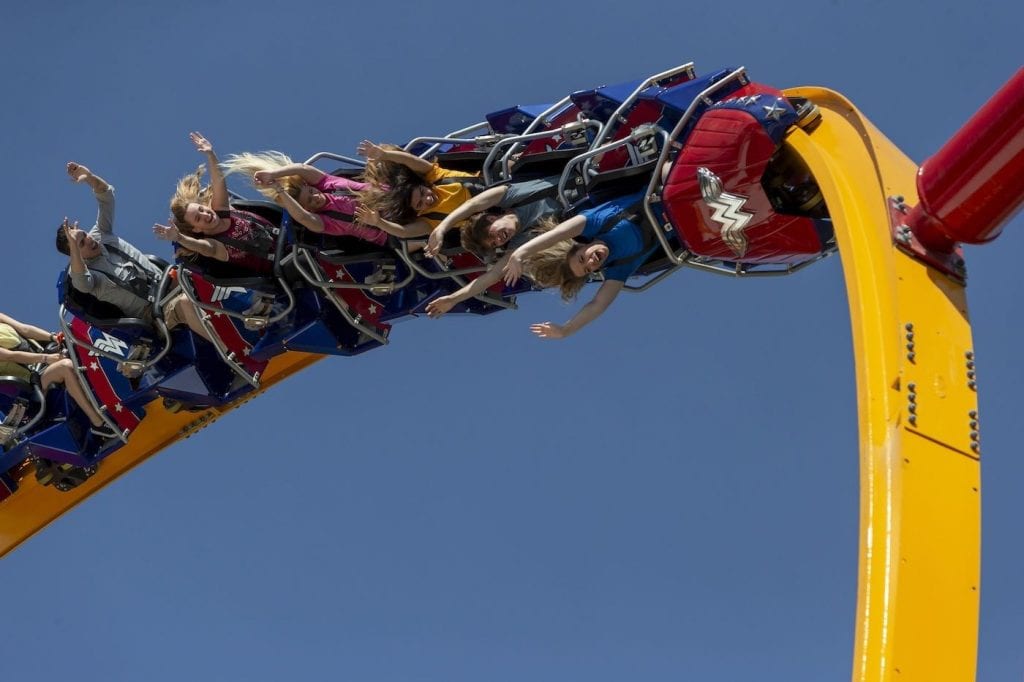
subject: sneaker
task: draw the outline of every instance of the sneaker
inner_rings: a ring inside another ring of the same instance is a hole
[[[121,434],[105,423],[98,426],[91,426],[90,431],[91,434],[101,439],[106,440],[118,438]]]

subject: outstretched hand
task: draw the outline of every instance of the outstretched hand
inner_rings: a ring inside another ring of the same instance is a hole
[[[90,170],[85,166],[72,161],[69,161],[66,165],[66,170],[68,175],[72,182],[79,183],[86,181],[92,174]]]
[[[380,217],[379,212],[365,205],[361,204],[355,208],[354,216],[358,222],[368,226],[377,227],[380,221]]]
[[[426,311],[429,317],[433,319],[436,319],[442,316],[453,308],[456,303],[446,296],[431,301],[426,307]]]
[[[191,140],[196,147],[197,151],[204,154],[209,154],[213,153],[213,146],[201,133],[192,131],[189,136]]]
[[[530,330],[541,339],[561,339],[567,336],[562,326],[551,322],[544,322],[531,325]]]
[[[425,255],[432,258],[436,258],[438,255],[443,244],[445,233],[440,227],[436,227],[431,232],[428,238],[427,244],[424,250]]]
[[[153,224],[153,234],[159,239],[173,242],[180,240],[180,232],[176,226],[171,225]]]
[[[368,140],[363,140],[357,147],[357,153],[366,158],[372,160],[378,160],[382,158],[385,152],[383,148],[376,144]]]
[[[253,183],[258,187],[266,187],[272,184],[276,177],[272,171],[260,170],[262,171],[256,171],[253,176]]]
[[[79,230],[78,222],[71,223],[66,216],[62,222],[61,227],[67,239],[68,247],[71,252],[76,253],[80,248],[85,237],[84,233]]]
[[[522,258],[517,251],[513,251],[510,255],[508,261],[503,269],[503,278],[507,286],[514,286],[521,276],[523,271]]]

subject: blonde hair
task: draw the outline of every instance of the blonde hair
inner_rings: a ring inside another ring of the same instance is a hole
[[[210,206],[212,202],[212,189],[208,186],[202,186],[202,177],[205,172],[205,164],[200,164],[195,172],[185,176],[178,181],[175,192],[170,201],[170,207],[174,222],[181,232],[192,236],[193,231],[191,226],[186,219],[186,211],[189,204],[194,203]]]
[[[234,174],[242,174],[252,183],[255,173],[261,171],[274,171],[294,163],[292,159],[283,153],[271,150],[262,152],[252,153],[247,152],[229,155],[220,165],[225,175]],[[297,175],[290,175],[278,178],[278,182],[289,195],[297,199],[305,182]],[[275,191],[273,187],[254,186],[254,188],[270,200],[274,199]]]
[[[573,273],[569,265],[570,257],[576,249],[585,246],[571,239],[567,239],[557,243],[534,255],[527,258],[524,262],[524,271],[541,288],[558,287],[561,297],[564,301],[570,301],[576,297],[588,280],[588,275],[578,276]],[[560,223],[553,218],[547,217],[538,222],[536,229],[538,233],[550,231]]]

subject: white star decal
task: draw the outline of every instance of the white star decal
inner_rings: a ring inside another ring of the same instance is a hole
[[[778,99],[774,102],[772,102],[770,106],[762,106],[763,109],[767,118],[777,121],[779,121],[782,115],[786,112],[785,108],[778,106]]]
[[[119,413],[123,411],[123,405],[120,403],[116,403],[114,407],[115,411]]]
[[[252,350],[248,347],[246,347],[243,349],[243,353],[245,356],[249,356],[251,351]]]
[[[370,305],[369,308],[369,312],[371,315],[375,315],[378,309],[376,305]]]
[[[94,371],[99,369],[98,363],[94,362],[90,363],[89,368]]]
[[[344,279],[346,275],[346,271],[344,269],[340,268],[336,271],[335,276],[339,279],[345,280]]]

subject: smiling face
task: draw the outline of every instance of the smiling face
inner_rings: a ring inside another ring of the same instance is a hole
[[[417,213],[421,213],[435,205],[437,201],[437,195],[431,187],[424,185],[418,185],[412,192],[410,199],[410,204]]]
[[[327,202],[327,196],[312,186],[307,184],[303,184],[300,189],[297,199],[298,203],[305,209],[312,212],[316,212],[323,209]]]
[[[600,270],[609,255],[609,248],[602,242],[596,241],[590,244],[581,245],[573,249],[567,256],[569,267],[574,276],[582,277]]]
[[[494,217],[487,230],[487,236],[483,243],[490,249],[495,249],[505,245],[517,233],[519,225],[517,216],[513,213],[510,213]]]
[[[203,233],[207,233],[219,223],[219,218],[213,209],[208,206],[194,202],[188,204],[185,211],[185,220],[196,232]]]

